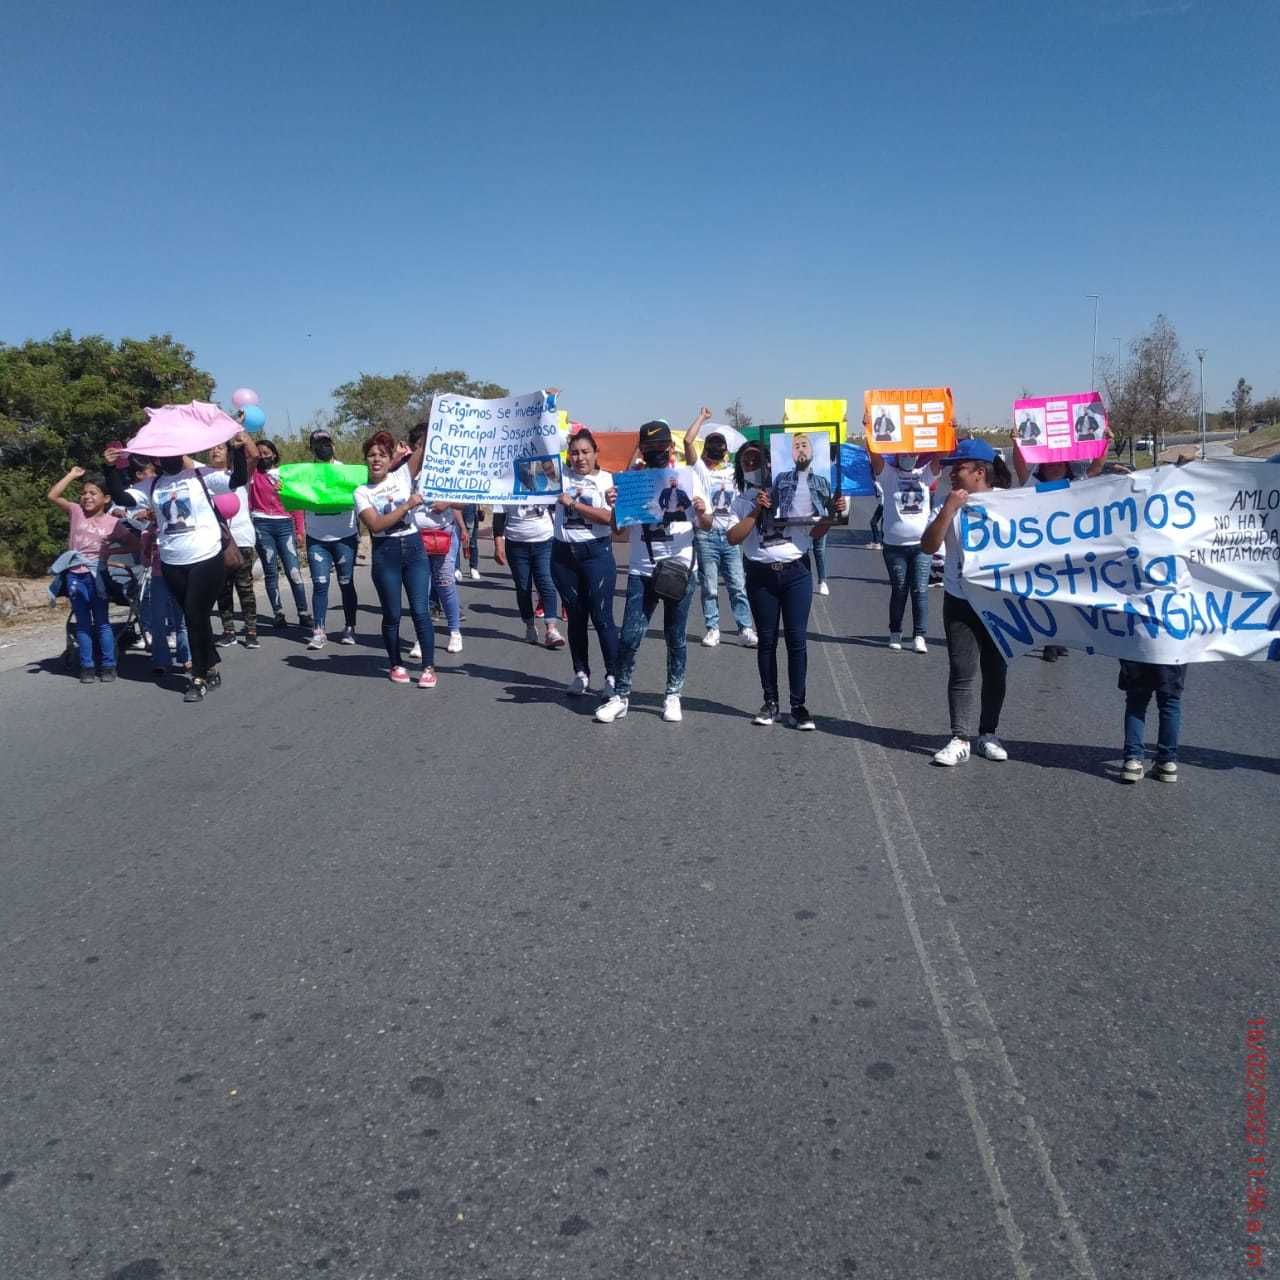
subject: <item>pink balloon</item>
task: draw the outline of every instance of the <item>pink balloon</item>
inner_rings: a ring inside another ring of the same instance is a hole
[[[234,493],[222,493],[213,497],[213,505],[218,514],[228,521],[238,513],[240,506],[240,498]]]
[[[260,401],[258,393],[250,388],[242,387],[235,390],[232,395],[233,405],[237,408],[242,408],[248,405],[258,405]]]

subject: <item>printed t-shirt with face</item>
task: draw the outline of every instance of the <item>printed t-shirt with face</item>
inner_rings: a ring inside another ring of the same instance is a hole
[[[356,487],[353,495],[355,511],[373,510],[377,515],[386,515],[409,500],[412,493],[412,483],[407,468],[397,468],[387,474],[381,482]],[[396,524],[378,533],[372,533],[373,538],[402,537],[416,534],[416,528],[411,515],[405,515]]]
[[[708,511],[713,515],[713,529],[724,534],[735,522],[732,515],[733,501],[738,495],[733,466],[729,463],[715,468],[710,467],[700,458],[694,468],[702,479],[707,492]]]
[[[657,559],[676,558],[692,568],[694,552],[694,521],[696,515],[691,506],[677,509],[677,504],[673,502],[670,510],[665,512],[661,523],[629,527],[630,551],[629,574],[651,578]],[[693,498],[700,498],[706,503],[708,494],[701,478],[693,467],[677,467],[677,489],[689,497],[691,505]]]
[[[221,532],[217,517],[205,493],[205,488],[195,470],[186,468],[171,476],[162,474],[145,483],[149,504],[155,520],[157,550],[162,563],[176,566],[189,565],[209,559],[221,549]]]
[[[501,508],[506,514],[504,537],[511,542],[539,542],[551,538],[553,531],[553,523],[550,506],[546,504],[536,505],[507,504]]]
[[[604,469],[585,475],[566,470],[563,477],[564,491],[576,497],[580,504],[607,511],[606,492],[613,487],[613,475]],[[561,502],[554,507],[554,535],[557,540],[568,542],[584,542],[594,538],[607,539],[611,536],[611,525],[587,521],[580,513],[567,509]]]
[[[199,471],[209,492],[215,496],[233,492],[239,501],[239,509],[228,522],[229,532],[238,547],[252,547],[256,539],[256,533],[249,508],[248,486],[242,486],[232,491],[230,483],[231,471],[201,467]]]
[[[760,510],[756,524],[742,544],[745,557],[749,560],[766,564],[789,563],[803,558],[811,541],[804,525],[778,520],[771,508]],[[735,497],[732,508],[733,523],[746,518],[754,511],[756,490],[753,488]]]
[[[70,506],[70,527],[68,548],[90,558],[105,562],[108,542],[124,523],[105,510],[92,517],[87,516],[77,502]],[[89,573],[93,571],[86,566],[79,566],[71,571],[78,573]]]
[[[880,474],[879,481],[883,496],[883,542],[888,545],[905,546],[919,543],[929,523],[930,512],[929,489],[933,478],[930,464],[909,470],[901,470],[889,459]]]

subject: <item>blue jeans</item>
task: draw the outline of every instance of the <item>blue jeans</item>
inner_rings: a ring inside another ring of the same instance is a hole
[[[252,518],[257,536],[257,552],[263,563],[264,583],[272,611],[277,614],[283,612],[279,589],[279,562],[283,561],[295,604],[300,617],[308,611],[296,545],[294,522],[291,517],[279,517],[254,514]]]
[[[518,542],[507,538],[506,553],[517,596],[517,602],[522,620],[527,624],[533,622],[535,617],[532,593],[535,582],[544,610],[544,615],[548,624],[553,624],[559,615],[559,602],[551,571],[552,537],[535,542]]]
[[[926,636],[928,615],[928,587],[931,559],[917,544],[899,545],[884,544],[882,551],[891,587],[889,615],[889,632],[901,633],[908,595],[911,599],[914,636]]]
[[[778,568],[754,561],[747,560],[746,579],[748,595],[759,638],[757,664],[765,702],[779,703],[777,648],[780,629],[786,638],[790,705],[794,708],[803,706],[806,699],[807,669],[807,628],[813,593],[813,579],[806,557]]]
[[[116,668],[116,656],[114,636],[110,625],[107,598],[99,594],[96,573],[87,572],[66,574],[66,588],[74,618],[77,644],[81,670],[95,669],[95,640],[101,655],[100,665],[103,669]]]
[[[340,590],[346,627],[354,629],[357,621],[357,594],[353,579],[354,566],[357,550],[357,534],[349,537],[331,541],[307,538],[307,551],[312,587],[312,610],[315,628],[322,632],[325,628],[328,604],[330,571],[336,573]]]
[[[169,633],[174,635],[173,655],[177,664],[184,667],[192,661],[184,615],[160,572],[156,571],[152,575],[149,591],[148,623],[151,634],[151,660],[154,667],[167,667],[170,663]]]
[[[1158,713],[1157,764],[1176,762],[1181,714],[1181,694],[1149,689],[1132,689],[1127,691],[1124,718],[1124,757],[1128,759],[1145,760],[1144,742],[1147,710],[1153,694],[1157,701]]]
[[[651,579],[629,573],[624,617],[619,640],[616,694],[625,698],[630,694],[636,656],[647,631],[648,624],[660,601],[664,608],[664,634],[667,652],[666,694],[680,695],[684,682],[687,658],[686,628],[688,616],[695,591],[694,578],[691,574],[687,592],[680,601],[663,600],[653,589]]]
[[[452,632],[460,630],[460,602],[454,572],[454,567],[460,545],[456,524],[450,526],[450,549],[445,555],[429,556],[431,568],[428,590],[428,604],[437,599],[445,615],[448,630]]]
[[[588,618],[594,626],[603,655],[606,674],[616,679],[619,638],[614,616],[614,598],[616,579],[616,567],[610,538],[593,537],[588,540],[574,542],[554,540],[551,567],[553,578],[568,615],[568,643],[575,672],[590,676],[588,637]]]
[[[870,519],[870,536],[872,542],[883,542],[883,503],[878,503]]]
[[[469,539],[469,565],[472,570],[478,570],[480,558],[477,538],[480,510],[477,504],[463,504],[462,515]],[[462,568],[461,541],[455,538],[454,557],[454,568]]]
[[[825,582],[827,578],[827,561],[826,556],[828,535],[824,534],[820,538],[812,540],[811,544],[815,571],[818,582]]]
[[[751,625],[751,616],[744,584],[743,558],[740,547],[730,546],[724,532],[718,529],[703,531],[695,529],[694,542],[704,623],[707,630],[719,629],[719,609],[718,605],[719,571],[723,569],[733,615],[740,632]]]
[[[402,612],[402,590],[407,594],[415,633],[423,655],[424,667],[434,666],[434,635],[430,620],[428,598],[430,571],[429,558],[416,531],[406,536],[372,537],[371,573],[382,610],[381,631],[391,667],[403,666],[400,627]]]

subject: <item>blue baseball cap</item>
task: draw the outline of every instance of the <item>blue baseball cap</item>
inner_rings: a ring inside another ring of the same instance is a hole
[[[968,438],[958,442],[954,450],[948,455],[940,460],[943,465],[964,461],[991,463],[999,456],[998,451],[988,443],[978,438]]]

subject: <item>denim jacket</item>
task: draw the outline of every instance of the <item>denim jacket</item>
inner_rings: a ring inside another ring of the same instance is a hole
[[[808,479],[810,494],[816,515],[821,519],[834,515],[830,482],[823,476],[810,472]],[[771,494],[772,508],[775,512],[788,511],[793,500],[796,487],[796,471],[790,470],[779,474],[774,481]]]
[[[52,608],[60,596],[67,595],[67,576],[73,569],[86,568],[93,572],[97,593],[100,598],[105,598],[108,594],[102,577],[102,566],[98,558],[75,550],[67,550],[60,555],[50,567],[48,571],[53,577],[48,588],[49,604]]]

